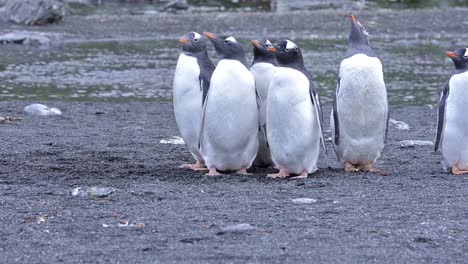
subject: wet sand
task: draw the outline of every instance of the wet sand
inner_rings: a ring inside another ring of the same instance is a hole
[[[433,140],[436,112],[426,107],[393,108],[391,118],[409,123],[410,130],[399,130],[390,125],[388,145],[377,165],[383,171],[379,174],[345,174],[327,142],[328,156],[321,155],[318,172],[303,180],[275,180],[266,178],[267,169],[252,168],[253,176],[226,175],[214,178],[176,167],[192,159],[183,145],[159,144],[160,140],[178,134],[172,112],[172,104],[163,102],[143,103],[75,103],[45,102],[64,111],[62,116],[33,116],[24,114],[22,110],[28,102],[0,102],[0,114],[23,119],[15,123],[1,124],[0,157],[0,236],[0,263],[80,262],[85,263],[120,262],[159,263],[191,262],[195,263],[220,262],[230,263],[371,262],[385,263],[404,262],[462,262],[467,258],[468,222],[468,178],[444,173],[439,163],[440,154],[434,154],[430,145],[401,149],[397,142],[407,139]],[[84,186],[114,187],[115,192],[104,198],[74,198],[70,193],[73,188]],[[254,232],[218,234],[222,227],[240,223],[248,223],[255,227]],[[309,204],[294,204],[291,199],[311,198],[316,200]]]

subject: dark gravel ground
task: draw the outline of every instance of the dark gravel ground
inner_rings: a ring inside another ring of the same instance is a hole
[[[427,146],[404,149],[398,146],[398,141],[406,139],[431,140],[434,134],[435,112],[427,107],[396,108],[391,111],[392,118],[410,123],[411,129],[406,131],[390,126],[388,146],[378,164],[383,174],[346,174],[336,161],[328,143],[329,155],[320,159],[318,172],[303,180],[280,180],[266,179],[266,170],[254,168],[252,176],[227,175],[215,178],[176,167],[192,159],[182,145],[159,144],[159,140],[178,134],[173,118],[171,103],[69,103],[47,102],[65,111],[63,116],[47,117],[25,115],[22,110],[26,102],[0,102],[0,116],[22,117],[20,122],[1,124],[0,143],[0,263],[49,263],[53,262],[108,263],[173,263],[177,262],[210,263],[288,263],[355,262],[399,263],[432,262],[445,263],[464,262],[468,257],[468,178],[444,173],[439,163],[440,156]],[[81,198],[71,196],[70,191],[79,186],[103,186],[116,188],[116,192],[104,198]],[[257,228],[253,232],[217,234],[223,226],[247,222]],[[296,198],[313,198],[317,201],[309,204],[296,204],[291,201]]]

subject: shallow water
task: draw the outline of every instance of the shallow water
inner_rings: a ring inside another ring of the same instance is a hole
[[[2,58],[0,62],[0,100],[28,100],[32,101],[49,100],[80,101],[137,101],[170,100],[172,79],[178,53],[177,41],[163,40],[139,40],[137,41],[115,41],[84,43],[72,43],[45,50],[31,47],[5,46],[4,49],[17,50],[6,54],[17,54],[14,56]],[[440,88],[452,69],[452,63],[444,57],[443,52],[446,42],[440,39],[437,43],[430,42],[426,44],[376,39],[373,43],[376,52],[382,58],[390,103],[394,105],[432,105],[436,103]],[[296,42],[302,47],[306,65],[312,71],[318,86],[319,92],[324,102],[330,102],[336,86],[337,70],[346,49],[346,40],[303,39]],[[250,60],[250,47],[247,40],[241,40],[245,45]],[[212,59],[217,58],[211,48],[210,52]]]

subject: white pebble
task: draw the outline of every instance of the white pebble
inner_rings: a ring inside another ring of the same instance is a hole
[[[400,121],[393,119],[389,119],[389,123],[395,126],[396,129],[403,130],[409,130],[410,128],[410,126],[406,123],[402,121]]]
[[[404,148],[418,146],[432,146],[435,144],[431,141],[417,140],[404,140],[399,142],[400,147]]]
[[[62,115],[62,111],[57,108],[49,108],[48,106],[41,104],[33,104],[26,106],[24,109],[24,111],[30,114],[39,115]]]
[[[160,142],[158,143],[165,144],[173,144],[180,145],[178,144],[182,145],[185,144],[184,140],[180,137],[176,136],[173,136],[170,138],[160,140]]]
[[[292,199],[292,202],[296,204],[305,204],[316,203],[317,201],[316,199],[310,198],[295,198],[297,199]]]

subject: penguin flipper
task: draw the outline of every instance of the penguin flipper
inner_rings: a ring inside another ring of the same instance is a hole
[[[202,109],[201,118],[199,133],[198,138],[198,149],[201,153],[201,148],[203,136],[204,122],[205,124],[206,109],[208,101],[208,96],[205,97]]]
[[[437,121],[438,119],[437,126],[437,132],[434,147],[434,151],[437,151],[441,142],[442,138],[443,130],[445,119],[446,100],[447,100],[449,93],[450,89],[449,82],[450,78],[443,86],[443,90],[440,97],[438,108],[437,117],[438,115]]]
[[[338,106],[337,99],[339,91],[340,86],[340,82],[341,78],[338,78],[337,82],[337,86],[335,94],[334,93],[333,104],[332,108],[334,127],[334,143],[337,147],[340,143],[340,129],[338,111]]]
[[[210,83],[211,77],[214,71],[215,67],[211,60],[209,59],[208,54],[206,51],[205,52],[200,54],[196,56],[197,58],[197,62],[199,65],[200,71],[199,78],[200,84],[200,88],[202,92],[202,104],[204,105],[208,92],[210,85]]]
[[[315,87],[311,81],[310,85],[309,92],[311,99],[313,105],[317,116],[318,117],[320,134],[322,146],[324,149],[326,154],[328,154],[327,151],[325,144],[325,140],[323,129],[323,115],[322,108],[320,102],[320,97],[319,99],[318,94],[316,91]]]

